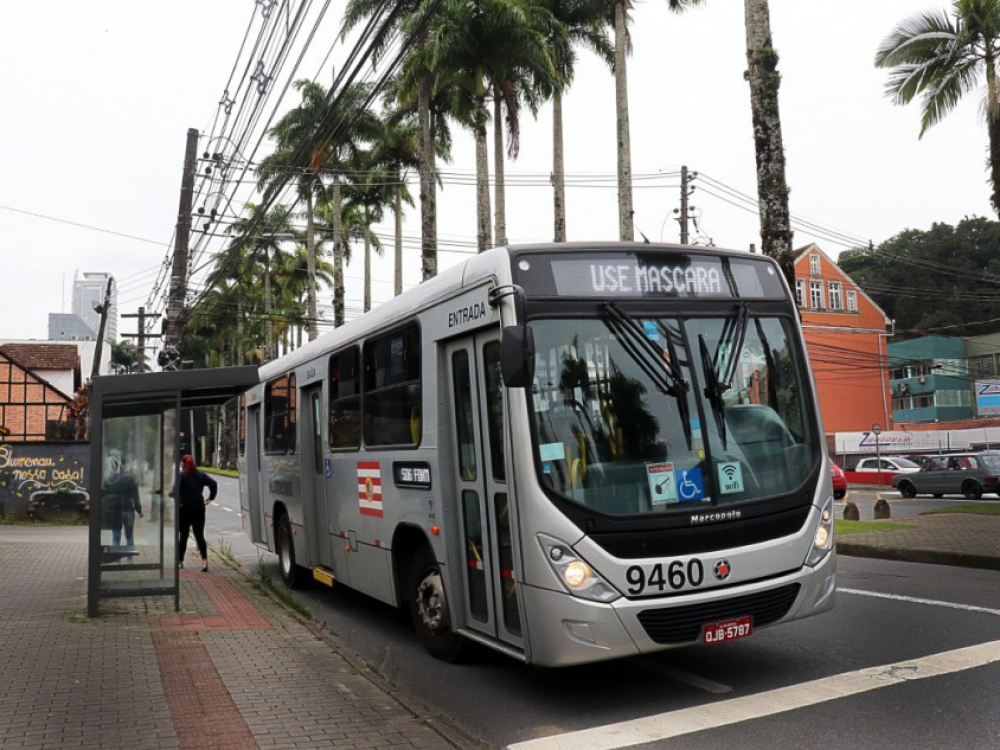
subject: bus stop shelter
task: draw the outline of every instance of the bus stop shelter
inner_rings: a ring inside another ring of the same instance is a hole
[[[88,562],[88,616],[97,617],[101,598],[172,595],[179,611],[179,571],[177,561],[177,500],[170,494],[177,476],[184,428],[180,416],[189,410],[221,405],[258,383],[258,370],[254,366],[237,367],[96,377],[92,383],[89,406],[91,424],[89,488],[90,496]]]

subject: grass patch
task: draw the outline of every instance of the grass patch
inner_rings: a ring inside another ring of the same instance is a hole
[[[982,515],[1000,515],[1000,502],[986,504],[967,504],[948,506],[930,510],[921,513],[921,515],[948,513],[958,513]]]
[[[219,476],[231,477],[236,479],[239,475],[238,471],[234,470],[211,467],[200,467],[198,468],[208,474]]]
[[[858,533],[863,533],[873,531],[886,531],[890,530],[912,528],[912,526],[903,524],[889,523],[882,521],[854,521],[842,519],[835,519],[835,532],[837,535]]]
[[[231,545],[226,542],[224,538],[220,537],[217,545],[213,549],[218,558],[223,562],[231,567],[238,567],[239,565],[233,552]]]
[[[260,591],[273,596],[305,619],[311,619],[311,613],[294,599],[285,587],[276,585],[262,557],[258,557],[256,567],[251,578],[252,585]]]

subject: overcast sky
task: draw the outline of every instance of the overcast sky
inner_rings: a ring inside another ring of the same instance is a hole
[[[166,4],[125,0],[7,0],[0,32],[0,249],[0,339],[46,338],[48,312],[70,311],[70,292],[75,272],[111,272],[119,282],[119,313],[132,313],[148,301],[176,224],[186,130],[193,127],[210,134],[224,92],[254,9],[252,0],[174,0]],[[969,215],[991,215],[986,171],[986,136],[976,95],[918,141],[919,106],[897,107],[884,97],[885,72],[873,68],[874,49],[895,24],[917,11],[950,7],[945,1],[843,0],[838,3],[771,0],[772,31],[782,77],[780,104],[793,218],[826,228],[822,234],[797,224],[795,246],[816,242],[833,257],[857,240],[879,243],[907,228],[926,229],[934,222],[954,223]],[[760,244],[757,213],[727,189],[756,196],[755,168],[745,58],[743,3],[732,0],[709,0],[704,7],[679,15],[668,13],[665,1],[636,2],[633,30],[634,52],[628,63],[636,228],[652,240],[677,241],[678,172],[682,164],[701,174],[691,201],[700,220],[692,238],[737,250]],[[587,52],[581,52],[576,82],[565,101],[567,180],[572,185],[589,176],[589,184],[568,189],[568,232],[570,240],[617,239],[614,84],[610,71]],[[548,107],[523,123],[520,159],[508,163],[507,220],[510,243],[552,239],[551,192],[545,184],[551,169],[551,119]],[[475,249],[474,191],[453,182],[474,174],[472,136],[456,130],[454,155],[439,200],[440,266],[453,265]],[[338,31],[340,2],[334,2],[296,77],[314,77]],[[360,307],[362,278],[360,251],[347,273],[349,312]],[[391,295],[392,266],[388,261],[376,264],[375,302]],[[419,254],[411,241],[403,268],[407,287],[419,282]],[[405,233],[419,237],[419,210],[412,208]],[[348,46],[338,45],[326,67],[345,61]],[[119,332],[135,331],[135,320],[122,320]],[[291,91],[280,109],[295,105],[298,96]]]

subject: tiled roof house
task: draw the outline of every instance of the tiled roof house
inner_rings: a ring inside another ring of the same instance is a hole
[[[56,344],[6,344],[0,347],[0,440],[10,443],[21,442],[37,442],[72,438],[68,406],[81,381],[80,358],[75,347]]]
[[[824,252],[814,243],[795,251],[795,295],[800,312],[808,351],[816,382],[825,433],[867,431],[877,424],[884,430],[892,429],[891,399],[887,367],[887,341],[892,332],[892,322],[881,308]]]

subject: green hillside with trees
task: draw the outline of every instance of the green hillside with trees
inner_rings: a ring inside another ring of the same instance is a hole
[[[933,225],[926,231],[908,229],[874,248],[852,249],[841,253],[838,264],[895,322],[898,339],[912,338],[932,333],[951,336],[975,336],[1000,331],[1000,223],[985,218],[973,217],[964,219],[955,226],[942,223]]]

